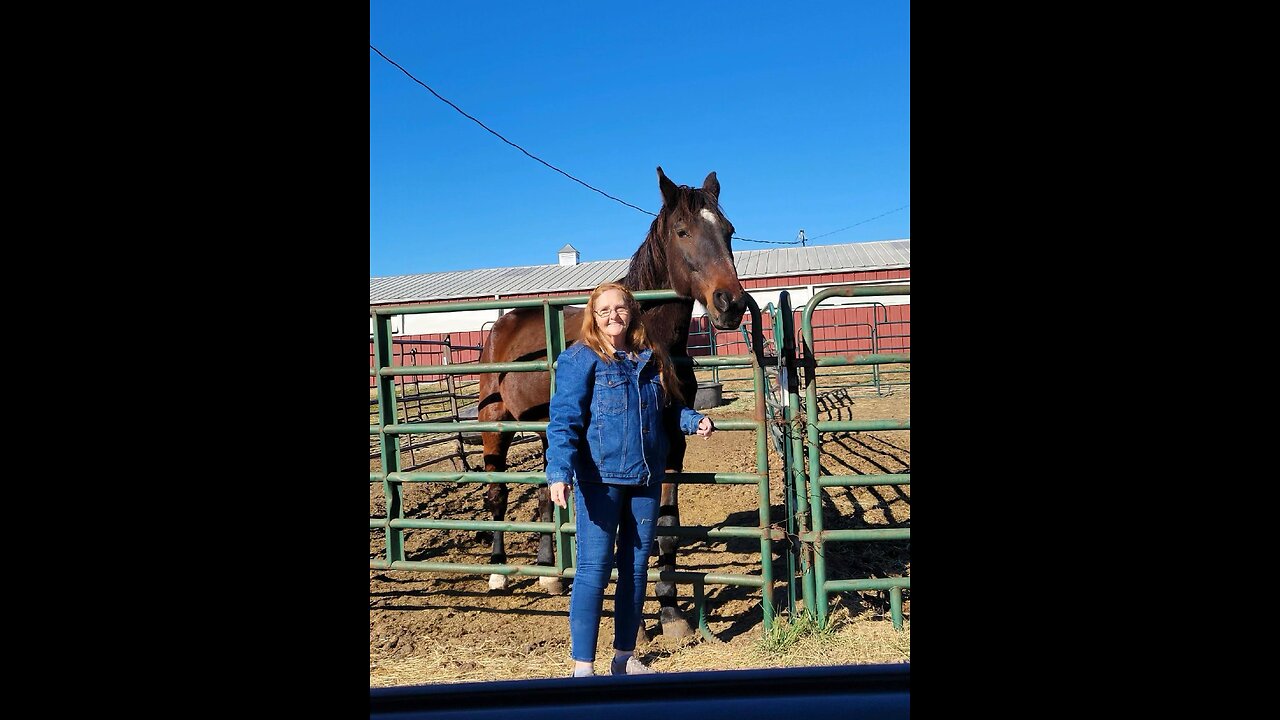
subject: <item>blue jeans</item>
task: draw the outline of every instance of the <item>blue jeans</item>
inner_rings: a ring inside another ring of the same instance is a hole
[[[660,504],[661,482],[652,482],[649,486],[611,485],[589,482],[574,485],[577,555],[570,604],[569,619],[573,660],[589,662],[595,659],[605,587],[616,562],[618,573],[614,606],[614,649],[634,651],[645,594],[648,565]]]

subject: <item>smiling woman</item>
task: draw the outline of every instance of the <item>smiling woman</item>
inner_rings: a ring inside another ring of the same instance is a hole
[[[634,295],[620,283],[604,283],[593,290],[583,317],[581,339],[560,355],[556,367],[556,393],[550,402],[546,475],[552,502],[564,509],[572,492],[575,505],[577,560],[569,613],[574,677],[592,676],[605,589],[616,564],[618,575],[614,606],[614,653],[610,675],[654,673],[634,657],[644,600],[649,557],[654,540],[668,449],[665,421],[673,420],[684,434],[712,435],[715,427],[710,418],[684,406],[672,362],[663,348],[650,344]]]
[[[747,297],[738,278],[732,255],[733,223],[724,215],[719,204],[720,184],[715,172],[709,172],[700,188],[674,184],[658,166],[657,179],[664,205],[631,259],[626,276],[615,287],[628,291],[672,289],[679,298],[645,302],[642,307],[633,298],[597,297],[587,312],[567,307],[563,317],[564,338],[567,345],[592,335],[598,338],[588,355],[614,352],[611,340],[625,327],[642,331],[646,342],[638,347],[628,335],[628,352],[647,347],[661,353],[659,383],[666,397],[692,402],[698,385],[691,366],[676,367],[662,358],[687,355],[690,324],[695,300],[705,305],[710,323],[720,330],[737,329],[747,308]],[[551,394],[548,374],[540,372],[479,373],[478,419],[487,422],[547,420]],[[505,313],[490,330],[479,358],[480,363],[503,363],[547,358],[546,338],[542,308],[521,308]],[[675,583],[655,582],[663,634],[675,638],[689,636],[694,630],[677,609]],[[665,467],[669,473],[683,471],[686,443],[682,429],[669,415],[655,432],[666,435]],[[507,471],[507,454],[515,432],[483,432],[485,472]],[[679,526],[678,484],[663,482],[658,526]],[[495,522],[506,519],[508,487],[495,481],[486,490],[485,504]],[[659,538],[658,571],[674,572],[679,542],[673,534]],[[556,565],[551,533],[540,534],[536,565]],[[493,531],[490,564],[507,563],[503,531]],[[539,488],[539,521],[551,522],[553,505],[547,488]],[[541,576],[538,581],[548,592],[563,593],[561,577]],[[508,575],[493,573],[488,583],[491,590],[505,589]]]

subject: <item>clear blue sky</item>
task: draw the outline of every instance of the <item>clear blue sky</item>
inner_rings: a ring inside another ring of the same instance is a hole
[[[741,238],[792,242],[802,227],[810,238],[862,223],[813,241],[814,246],[910,237],[911,207],[865,222],[910,203],[910,3],[848,0],[784,3],[774,1],[514,2],[398,1],[370,0],[370,44],[463,110],[526,151],[603,191],[653,213],[660,208],[656,166],[678,184],[697,186],[714,170],[721,184],[721,204]],[[567,242],[577,247],[584,262],[628,258],[643,239],[653,218],[582,186],[526,156],[454,110],[370,49],[370,275],[374,277],[557,262],[556,251]],[[734,251],[784,247],[734,240]]]

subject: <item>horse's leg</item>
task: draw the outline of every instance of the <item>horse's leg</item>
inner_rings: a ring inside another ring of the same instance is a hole
[[[483,457],[486,472],[505,472],[507,468],[506,460],[508,451],[515,433],[482,432],[484,451]],[[485,491],[484,500],[485,508],[489,510],[493,520],[501,522],[505,517],[509,490],[504,483],[490,483]],[[500,531],[491,532],[492,542],[490,564],[505,564],[507,559],[504,544],[504,533]],[[491,574],[489,580],[489,590],[504,590],[507,584],[507,576],[500,574]],[[492,420],[500,420],[505,418],[497,417]]]
[[[655,594],[659,603],[659,618],[663,635],[672,638],[682,638],[693,634],[694,630],[680,613],[677,604],[676,583],[658,580],[655,584]],[[664,419],[668,438],[667,473],[678,473],[683,471],[687,441],[678,424],[678,415],[669,415]],[[678,484],[664,482],[661,493],[657,530],[660,534],[665,528],[679,525]],[[658,535],[657,568],[658,572],[674,572],[676,568],[676,555],[679,544],[679,537]],[[675,371],[684,395],[691,405],[696,392],[697,380],[691,367],[680,366]]]
[[[655,592],[660,606],[659,617],[664,637],[681,638],[693,634],[693,629],[680,613],[676,601],[676,583],[658,580],[655,584]],[[660,533],[665,527],[679,526],[678,485],[673,483],[663,483],[657,525]],[[674,573],[679,537],[659,535],[658,539],[659,553],[656,566],[659,572],[669,571]],[[675,432],[671,439],[672,446],[669,458],[680,458],[680,465],[668,461],[675,468],[681,469],[685,446],[684,435]],[[676,472],[676,469],[669,469],[668,472]]]
[[[540,533],[539,543],[536,564],[543,566],[554,566],[555,562],[553,534]],[[551,522],[553,518],[553,504],[550,498],[549,488],[545,483],[537,488],[539,518],[540,522]],[[545,591],[552,594],[563,594],[564,586],[562,578],[554,576],[539,576],[539,582]],[[547,441],[545,433],[539,433],[542,444],[544,459],[544,473],[546,468],[546,459]]]

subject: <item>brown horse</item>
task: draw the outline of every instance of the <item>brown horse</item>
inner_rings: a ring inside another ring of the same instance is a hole
[[[724,215],[718,203],[720,187],[714,171],[708,174],[701,189],[675,185],[658,166],[657,173],[663,204],[645,239],[632,257],[627,276],[619,280],[633,290],[674,289],[683,299],[642,303],[641,320],[652,343],[665,346],[671,356],[685,356],[694,298],[703,303],[715,328],[730,330],[739,326],[747,303],[736,272],[731,249],[732,224]],[[548,419],[550,393],[547,373],[491,373],[480,375],[478,419],[487,422],[509,420],[536,421]],[[493,326],[480,354],[479,362],[506,362],[545,359],[546,345],[541,308],[522,308],[504,314]],[[659,582],[655,585],[664,635],[682,637],[693,631],[677,610],[674,583]],[[485,471],[504,472],[513,433],[483,432]],[[663,483],[658,526],[679,525],[677,484]],[[667,472],[681,472],[687,443],[677,425],[668,426],[670,441]],[[484,501],[496,522],[504,519],[509,491],[505,484],[489,484]],[[677,537],[659,537],[658,570],[675,570]],[[580,337],[582,309],[566,308],[563,326],[567,345]],[[676,372],[687,405],[692,405],[697,383],[691,367],[679,365]],[[552,536],[542,533],[536,564],[554,566]],[[552,520],[552,505],[546,484],[538,488],[539,517],[544,523]],[[492,533],[491,565],[506,563],[502,532]],[[540,581],[550,592],[564,592],[559,577],[540,577]],[[505,589],[506,576],[494,574],[490,578],[490,589]],[[546,433],[540,433],[545,454]]]

